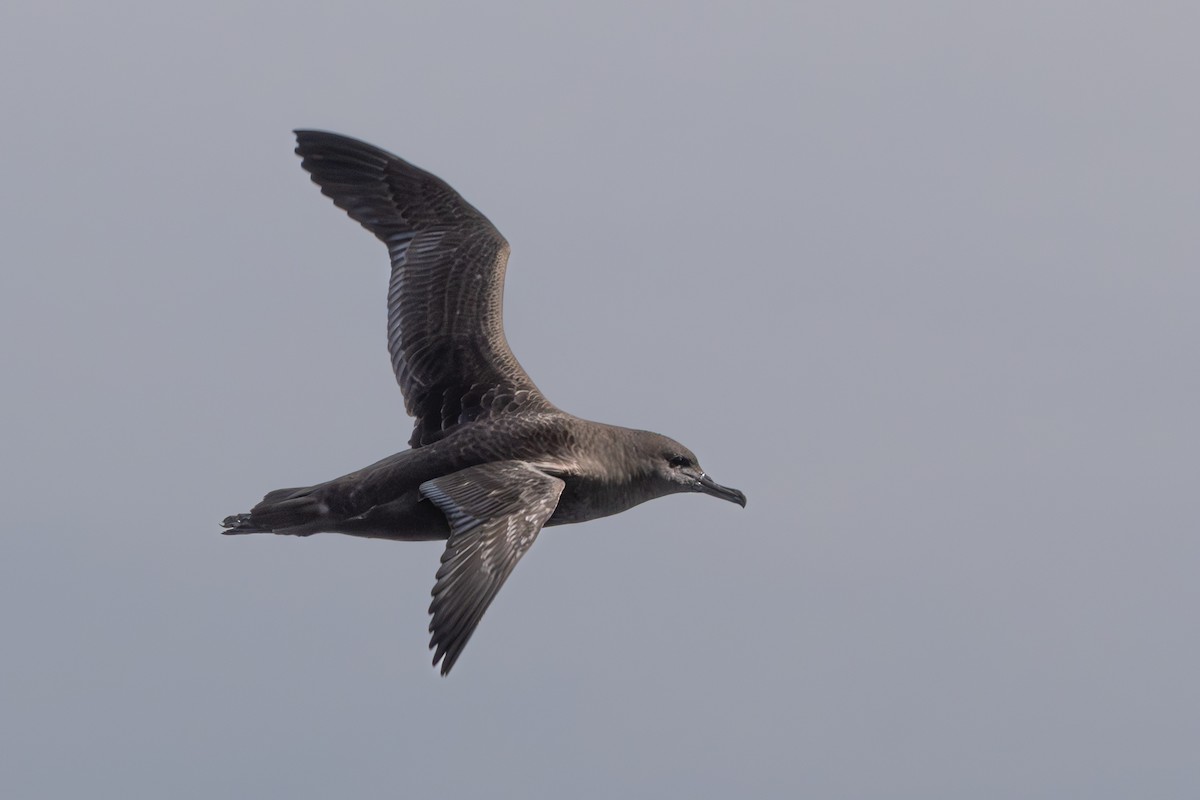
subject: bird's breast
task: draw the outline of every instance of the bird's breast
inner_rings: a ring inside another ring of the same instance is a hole
[[[582,522],[619,513],[650,498],[641,496],[629,485],[591,478],[567,475],[563,477],[565,485],[554,514],[546,524],[555,525]]]

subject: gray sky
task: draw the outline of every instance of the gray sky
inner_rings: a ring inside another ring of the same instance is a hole
[[[16,3],[0,10],[0,217],[0,353],[4,369],[3,536],[0,547],[0,793],[7,797],[496,797],[1185,798],[1200,784],[1200,549],[1196,521],[1200,322],[1200,53],[1196,4],[922,3],[508,5],[296,4]],[[748,509],[696,496],[666,498],[610,519],[548,531],[515,571],[448,681],[429,667],[425,612],[441,546],[337,538],[220,537],[217,523],[275,488],[327,480],[403,448],[410,428],[385,355],[385,250],[317,193],[292,154],[291,128],[327,128],[373,141],[442,176],[489,216],[512,243],[506,321],[513,349],[550,399],[580,416],[661,431],[688,444],[718,480],[748,492]]]

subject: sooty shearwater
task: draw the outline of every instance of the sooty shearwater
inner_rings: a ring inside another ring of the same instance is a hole
[[[324,531],[397,540],[448,540],[432,592],[431,648],[444,676],[448,674],[493,598],[543,526],[580,522],[614,514],[651,499],[679,492],[700,492],[745,506],[745,494],[712,481],[689,449],[661,434],[587,421],[559,410],[544,397],[511,353],[502,328],[502,294],[509,244],[490,221],[439,178],[367,143],[332,133],[300,130],[296,152],[322,192],[387,246],[392,265],[388,297],[388,349],[408,414],[416,419],[410,449],[344,476],[312,486],[271,491],[250,512],[225,518],[224,534],[270,533],[304,536]]]

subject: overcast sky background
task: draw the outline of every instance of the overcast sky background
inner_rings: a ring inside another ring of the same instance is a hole
[[[449,797],[1192,798],[1200,781],[1200,541],[1197,537],[1200,382],[1200,11],[1194,3],[799,3],[409,4],[53,3],[16,1],[0,10],[0,351],[3,367],[3,536],[0,540],[0,793],[7,797]],[[516,570],[448,680],[429,667],[426,606],[441,546],[338,538],[220,537],[218,523],[275,488],[324,481],[402,449],[410,429],[385,353],[386,251],[317,192],[292,154],[292,127],[326,128],[370,140],[442,176],[491,218],[512,244],[505,320],[513,349],[551,400],[582,417],[661,431],[691,446],[714,477],[749,494],[748,509],[698,496],[674,496],[601,521],[547,531]]]

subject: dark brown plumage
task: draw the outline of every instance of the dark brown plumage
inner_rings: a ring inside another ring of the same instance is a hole
[[[449,672],[493,598],[543,526],[577,522],[616,513],[644,501],[675,492],[698,491],[745,505],[743,493],[716,484],[701,470],[692,452],[665,436],[582,420],[559,410],[544,397],[514,357],[505,339],[502,321],[503,280],[510,247],[493,225],[443,181],[380,149],[347,137],[317,131],[297,131],[297,153],[321,191],[386,245],[393,263],[388,298],[388,346],[398,383],[415,423],[409,449],[345,476],[313,486],[272,491],[249,512],[224,519],[225,534],[268,532],[303,536],[322,531],[400,540],[449,539],[433,591],[431,644],[443,675]]]

